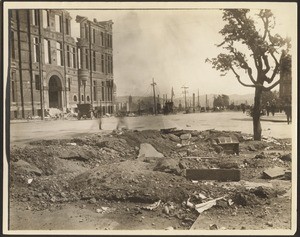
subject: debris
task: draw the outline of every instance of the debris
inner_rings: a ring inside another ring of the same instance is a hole
[[[240,171],[241,170],[233,169],[187,169],[186,172],[186,177],[187,179],[198,180],[211,180],[228,181],[230,180],[235,181],[239,181],[241,176]]]
[[[30,184],[32,183],[33,179],[31,178],[27,180],[27,183]]]
[[[162,159],[158,160],[154,168],[153,167],[153,171],[159,171],[169,173],[175,173],[173,174],[180,175],[181,173],[181,169],[179,167],[179,162],[177,160],[168,158],[166,159]]]
[[[32,173],[39,176],[42,175],[42,171],[34,165],[31,164],[23,160],[19,159],[17,162],[13,162],[13,165],[22,172],[28,173]]]
[[[163,213],[167,214],[168,216],[170,211],[168,206],[166,205],[165,204],[163,211]]]
[[[272,222],[267,222],[266,225],[270,226],[268,227],[273,227],[273,223]]]
[[[284,169],[280,167],[275,166],[275,167],[268,169],[263,172],[263,178],[268,179],[273,179],[283,177],[285,174],[285,169]]]
[[[175,145],[180,148],[181,146],[182,148],[182,144],[177,143],[179,144]]]
[[[256,151],[256,149],[253,145],[249,145],[248,148],[249,151]]]
[[[206,196],[200,193],[198,195],[201,200],[203,200],[207,198]]]
[[[291,172],[292,171],[289,170],[285,171],[285,175],[284,176],[286,180],[291,180]]]
[[[215,224],[211,224],[209,227],[210,230],[217,230],[218,228],[219,227]]]
[[[166,230],[173,230],[175,229],[171,226],[170,226],[166,228],[164,229]]]
[[[192,180],[191,179],[192,183],[196,184],[200,181],[196,180]]]
[[[139,154],[138,157],[146,157],[144,158],[151,157],[156,157],[160,158],[164,157],[164,155],[158,152],[151,144],[147,143],[142,143],[140,146]]]
[[[189,133],[185,133],[187,134],[182,134],[180,137],[181,140],[187,140],[191,138],[191,134]]]
[[[256,155],[255,158],[258,159],[265,159],[266,157],[264,153],[265,152],[261,152],[261,153]]]
[[[78,145],[75,143],[66,143],[66,145],[74,146]]]
[[[225,197],[222,197],[208,201],[204,203],[198,204],[195,205],[195,209],[200,213],[204,212],[203,211],[207,210],[216,205],[216,201],[219,200],[223,199]]]
[[[173,134],[169,134],[169,139],[174,142],[180,142],[181,141],[179,137]]]
[[[279,157],[281,160],[286,161],[291,161],[291,154],[289,153],[290,154],[286,154]]]
[[[161,202],[161,200],[158,201],[148,206],[142,207],[142,209],[149,210],[153,210],[157,208],[157,206],[158,208]]]
[[[193,209],[195,208],[195,205],[189,201],[191,199],[189,198],[186,203],[186,206]]]
[[[217,144],[222,147],[225,153],[230,154],[239,154],[239,141],[234,137],[220,137],[216,139]]]
[[[95,198],[91,198],[89,201],[90,203],[95,204],[97,202]]]
[[[231,200],[233,199],[228,199],[227,201],[229,206],[231,206],[235,203]]]
[[[176,130],[176,127],[172,128],[162,129],[159,130],[164,134],[170,133]]]

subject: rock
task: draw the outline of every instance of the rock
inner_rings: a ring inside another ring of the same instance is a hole
[[[270,226],[268,227],[273,227],[273,223],[272,222],[267,222],[266,225]]]
[[[170,213],[168,206],[164,206],[163,211],[163,213],[167,214],[168,215],[169,215],[169,211]]]
[[[94,204],[98,201],[94,198],[91,198],[89,201],[90,203]]]
[[[214,149],[217,153],[221,153],[223,150],[223,148],[221,146],[217,145],[214,147]]]
[[[27,180],[27,183],[30,184],[32,183],[33,179],[31,178]]]
[[[217,230],[218,228],[219,227],[215,224],[213,224],[209,226],[209,229],[212,230]]]
[[[191,134],[189,133],[185,134],[182,134],[180,137],[181,140],[187,140],[191,138]]]
[[[140,145],[139,156],[138,154],[139,159],[141,157],[156,157],[161,158],[165,156],[163,154],[158,152],[151,144],[147,143],[143,143]]]
[[[248,148],[249,151],[256,151],[256,149],[253,145],[249,145]]]
[[[168,159],[162,159],[158,160],[154,168],[153,167],[153,171],[159,171],[169,173],[173,173],[177,175],[179,175],[181,174],[181,170],[180,170],[178,161],[174,159],[166,158]]]
[[[291,161],[291,154],[286,154],[284,155],[283,155],[280,157],[279,158],[284,161]]]
[[[261,153],[256,155],[255,158],[258,159],[265,159],[266,157],[264,153],[265,152],[261,152]]]
[[[170,226],[166,228],[164,229],[166,230],[174,230],[174,227]]]
[[[177,136],[173,134],[169,134],[169,139],[174,142],[180,142],[180,138]]]

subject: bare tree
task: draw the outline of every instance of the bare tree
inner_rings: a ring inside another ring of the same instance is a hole
[[[275,24],[275,18],[273,14],[270,10],[260,10],[256,16],[259,22],[255,22],[250,15],[251,13],[249,9],[225,9],[223,12],[223,20],[227,23],[219,33],[224,37],[224,41],[216,47],[222,48],[225,52],[220,54],[215,58],[205,60],[213,64],[213,68],[223,73],[222,76],[226,75],[229,70],[236,76],[238,82],[245,87],[251,87],[255,89],[255,93],[253,111],[253,126],[254,140],[261,140],[261,126],[260,122],[261,110],[261,96],[263,91],[269,91],[275,87],[280,83],[281,79],[276,76],[279,75],[281,62],[288,54],[290,47],[290,39],[284,39],[278,34],[272,34]],[[242,75],[243,71],[245,76],[249,82],[244,82]],[[262,27],[260,32],[259,27],[260,22]]]

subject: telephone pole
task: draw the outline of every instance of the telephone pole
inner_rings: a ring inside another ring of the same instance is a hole
[[[152,80],[151,86],[153,87],[153,91],[154,105],[154,113],[156,116],[157,112],[156,107],[156,102],[155,87],[156,83],[154,81],[154,77]]]
[[[198,107],[199,111],[201,111],[200,104],[199,92],[199,88],[198,91]]]
[[[185,109],[186,111],[187,107],[186,95],[188,87],[186,86],[184,86],[182,87],[184,91],[183,92],[185,96]]]

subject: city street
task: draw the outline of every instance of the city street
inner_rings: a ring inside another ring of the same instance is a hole
[[[210,113],[181,114],[173,115],[161,115],[153,116],[153,115],[138,117],[127,117],[126,120],[129,129],[143,130],[152,129],[172,128],[192,130],[204,130],[213,129],[218,130],[237,131],[252,134],[252,121],[250,117],[240,112],[224,112],[216,113]],[[12,144],[17,143],[23,143],[32,140],[41,139],[64,138],[100,132],[103,133],[107,133],[116,128],[118,121],[116,117],[102,118],[102,125],[103,131],[98,129],[98,119],[76,120],[75,118],[71,120],[31,121],[12,121],[10,128],[10,140]],[[292,138],[292,124],[288,125],[285,121],[286,117],[282,112],[273,116],[266,116],[262,117],[262,136],[281,138]]]

